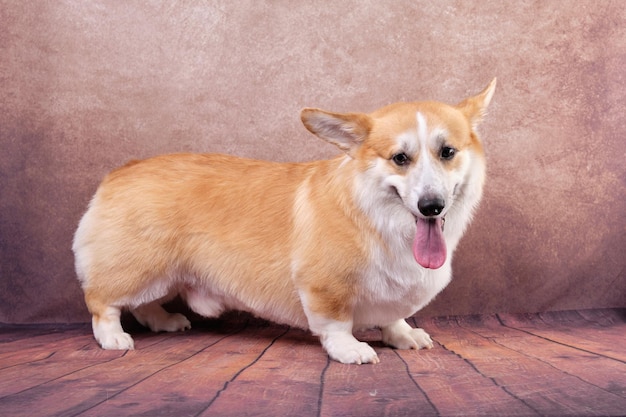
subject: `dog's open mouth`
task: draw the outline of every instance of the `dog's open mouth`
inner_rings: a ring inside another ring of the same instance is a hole
[[[443,234],[445,219],[440,217],[426,219],[417,217],[416,222],[416,234],[413,244],[413,253],[416,260],[422,267],[433,269],[438,269],[444,264],[447,256],[447,252],[445,240]]]

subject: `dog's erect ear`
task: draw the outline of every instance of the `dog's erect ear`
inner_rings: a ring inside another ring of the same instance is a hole
[[[306,128],[311,132],[321,138],[337,146],[345,152],[351,155],[353,150],[363,142],[371,130],[372,122],[368,115],[359,113],[348,113],[344,114],[327,112],[323,110],[311,108],[306,108],[301,111],[301,119]]]
[[[486,112],[486,110],[493,96],[496,85],[496,78],[494,78],[486,88],[482,92],[475,96],[468,98],[457,105],[457,108],[468,118],[474,130],[482,120]]]

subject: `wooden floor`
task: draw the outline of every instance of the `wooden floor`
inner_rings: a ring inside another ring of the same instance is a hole
[[[448,416],[557,416],[626,415],[626,309],[589,310],[531,315],[503,315],[436,318],[419,322],[436,340],[435,349],[424,351],[397,351],[372,342],[382,362],[376,365],[344,365],[328,360],[317,340],[306,332],[274,325],[239,314],[199,323],[189,332],[173,334],[154,334],[135,328],[136,351],[105,351],[98,348],[87,325],[0,326],[0,416],[222,416]],[[362,339],[373,341],[378,338],[378,331],[361,334]]]

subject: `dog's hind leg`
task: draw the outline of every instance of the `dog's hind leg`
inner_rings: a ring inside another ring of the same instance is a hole
[[[86,292],[85,301],[92,315],[92,325],[94,337],[103,349],[116,350],[125,350],[134,349],[134,343],[132,338],[129,334],[124,332],[120,320],[121,310],[119,307],[108,305]]]
[[[181,295],[188,305],[195,313],[208,318],[215,318],[220,316],[225,309],[222,299],[218,296],[205,289],[188,286],[181,293]]]
[[[163,331],[170,332],[183,331],[191,328],[191,325],[188,319],[183,315],[179,313],[169,313],[160,305],[160,301],[154,301],[140,306],[131,310],[131,312],[140,324],[149,328],[154,332],[159,332]]]

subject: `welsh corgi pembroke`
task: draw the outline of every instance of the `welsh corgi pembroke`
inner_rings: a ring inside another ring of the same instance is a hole
[[[380,328],[383,343],[398,349],[432,348],[430,335],[404,321],[431,301],[451,280],[451,258],[481,196],[485,177],[485,157],[476,130],[493,95],[496,83],[495,78],[482,92],[453,106],[437,102],[405,102],[393,104],[370,113],[335,113],[312,108],[303,109],[300,117],[307,130],[344,151],[338,158],[304,163],[276,163],[215,154],[172,154],[131,162],[105,176],[80,222],[73,241],[76,269],[92,319],[94,337],[103,349],[134,349],[134,341],[121,327],[120,313],[127,308],[141,324],[156,332],[190,329],[190,322],[183,314],[166,312],[160,305],[179,295],[194,312],[206,317],[216,317],[226,310],[242,310],[275,322],[309,330],[318,337],[330,358],[343,363],[378,363],[376,350],[353,336],[354,329]]]

